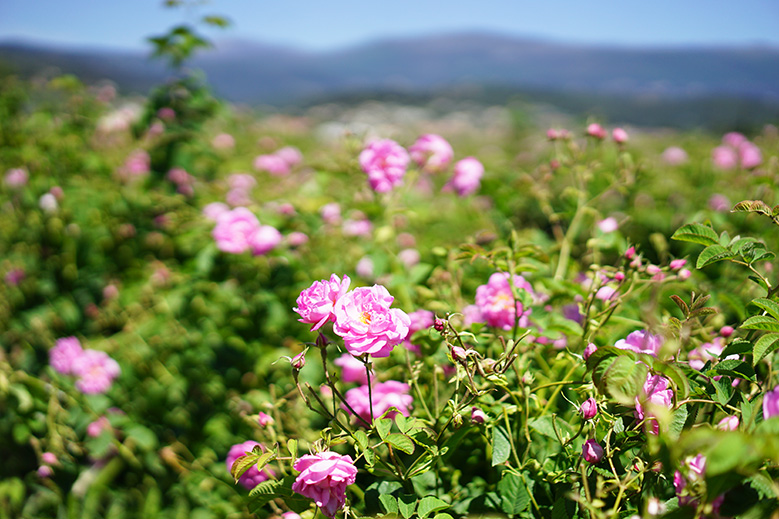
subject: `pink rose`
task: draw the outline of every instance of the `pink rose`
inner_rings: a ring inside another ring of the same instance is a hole
[[[394,347],[405,339],[409,331],[410,317],[400,309],[391,309],[390,306],[394,299],[383,285],[376,285],[372,287],[360,287],[340,297],[334,306],[335,321],[333,331],[344,339],[345,348],[355,356],[369,354],[375,357],[387,357]]]
[[[367,174],[370,186],[375,191],[381,193],[388,192],[397,186],[401,185],[410,159],[406,150],[393,140],[384,139],[371,142],[363,149],[359,156],[359,162],[363,172]]]
[[[763,400],[763,418],[766,420],[779,415],[779,384],[771,391],[765,393]]]
[[[249,210],[243,207],[239,207],[219,215],[217,223],[213,231],[213,236],[219,249],[225,252],[236,254],[243,253],[251,248],[250,238],[260,225],[258,220],[254,214]]]
[[[264,171],[276,176],[284,176],[290,173],[290,165],[281,157],[277,155],[260,155],[255,158],[253,165],[257,171]]]
[[[274,227],[267,225],[261,225],[251,233],[248,240],[251,251],[254,256],[263,255],[273,249],[281,243],[283,238],[280,232]]]
[[[419,355],[420,351],[419,346],[415,345],[410,342],[411,336],[418,331],[430,328],[434,325],[435,314],[429,310],[420,309],[408,314],[410,321],[409,331],[404,341],[404,344],[407,349]]]
[[[276,151],[275,155],[283,160],[290,168],[295,166],[301,163],[303,158],[302,154],[298,148],[291,146],[286,146]]]
[[[317,330],[328,321],[335,321],[334,307],[336,303],[348,290],[350,283],[350,278],[344,275],[341,281],[336,274],[332,274],[330,280],[315,281],[310,287],[302,291],[297,300],[297,307],[292,309],[301,316],[300,322],[312,324],[311,331]]]
[[[475,192],[479,189],[481,179],[484,174],[484,168],[480,161],[474,157],[466,157],[457,162],[454,167],[454,175],[444,189],[454,189],[460,197],[465,197]]]
[[[225,133],[221,133],[214,137],[211,143],[214,148],[218,150],[224,150],[231,149],[235,147],[235,140],[233,136],[229,134]]]
[[[411,158],[422,170],[433,173],[440,172],[447,168],[452,159],[454,154],[451,146],[445,139],[438,135],[432,134],[425,134],[418,138],[416,142],[409,148]]]
[[[658,335],[653,335],[644,329],[639,331],[635,331],[630,334],[624,339],[618,340],[614,345],[616,348],[633,351],[639,353],[645,353],[657,357],[660,350],[663,344],[663,338]]]
[[[487,284],[478,287],[476,293],[476,305],[484,322],[490,326],[510,330],[515,326],[515,319],[519,314],[519,326],[526,327],[528,323],[528,316],[531,309],[524,309],[521,302],[515,301],[509,281],[509,274],[499,272],[491,275]],[[521,276],[515,275],[513,279],[514,287],[527,292],[531,298],[535,296],[531,285]]]
[[[328,517],[333,518],[338,510],[344,507],[346,486],[355,483],[357,470],[351,457],[327,451],[312,455],[304,455],[295,462],[294,469],[301,472],[292,486],[292,490],[313,500],[319,509]]]
[[[745,169],[752,169],[762,164],[762,155],[759,147],[748,141],[741,144],[738,148],[738,154],[741,167]]]
[[[584,360],[586,361],[593,352],[597,351],[597,346],[593,343],[589,343],[584,350],[582,355]]]
[[[596,123],[593,123],[587,126],[586,134],[600,140],[605,139],[607,135],[606,131],[601,125]]]
[[[225,204],[220,202],[213,202],[208,204],[203,208],[202,212],[205,217],[210,220],[216,222],[221,215],[230,211],[229,207]]]
[[[61,338],[56,341],[55,345],[49,352],[50,364],[54,370],[61,374],[68,375],[73,374],[73,364],[75,360],[83,354],[83,350],[77,338],[72,337]]]
[[[724,135],[722,139],[722,143],[730,147],[734,148],[738,148],[742,144],[748,141],[746,137],[742,134],[738,132],[729,132]]]
[[[725,170],[730,170],[735,168],[738,164],[738,155],[736,150],[728,146],[717,146],[712,152],[712,161],[717,168]]]
[[[735,415],[731,415],[721,419],[718,423],[717,428],[721,430],[730,431],[737,430],[740,423],[739,417]]]
[[[320,210],[320,214],[324,223],[332,225],[338,225],[341,221],[341,211],[339,203],[332,202],[322,206]]]
[[[105,352],[96,350],[88,349],[72,361],[72,374],[77,376],[76,388],[83,393],[88,394],[95,394],[107,392],[113,381],[121,372],[120,365]]]
[[[10,188],[16,189],[24,186],[27,184],[29,176],[26,170],[22,168],[12,168],[7,171],[5,175],[4,180],[5,184]]]
[[[614,128],[612,131],[612,137],[615,142],[619,144],[625,143],[629,140],[629,136],[625,130],[621,128]]]
[[[266,468],[261,472],[257,469],[256,464],[245,472],[239,479],[239,483],[246,488],[250,490],[260,483],[273,476],[272,472]],[[228,473],[230,473],[233,463],[240,457],[252,452],[253,448],[258,444],[264,452],[264,447],[257,442],[249,440],[240,444],[233,445],[229,451],[226,460],[226,465]]]
[[[597,415],[598,409],[597,404],[594,398],[590,397],[586,401],[582,403],[580,407],[579,412],[584,420],[589,420],[593,418]]]
[[[365,364],[350,354],[349,353],[345,353],[333,361],[333,363],[341,368],[341,380],[345,383],[350,383],[355,382],[363,385],[368,383],[368,376]],[[373,378],[373,372],[371,371],[371,378]]]
[[[392,380],[381,383],[373,383],[369,394],[368,384],[348,390],[344,396],[346,401],[356,414],[368,423],[372,423],[372,418],[378,418],[394,406],[403,416],[409,416],[413,397],[409,394],[410,388],[408,384]],[[370,396],[372,397],[373,409],[373,416],[371,416]],[[393,418],[397,413],[393,411],[386,416]],[[349,411],[345,404],[343,408]]]
[[[688,155],[686,151],[679,147],[673,146],[668,148],[662,153],[661,157],[664,162],[669,165],[674,166],[683,164],[688,161]]]
[[[251,174],[245,173],[235,173],[228,176],[227,180],[228,186],[232,189],[248,191],[254,188],[257,184],[257,180]]]
[[[648,374],[643,388],[641,397],[635,397],[636,408],[633,415],[639,420],[647,419],[647,422],[651,424],[651,433],[655,434],[659,434],[659,424],[652,413],[651,409],[644,410],[644,405],[649,404],[657,406],[662,406],[670,409],[672,407],[674,394],[667,379],[661,376]]]
[[[590,463],[593,464],[600,462],[604,455],[604,450],[595,439],[589,439],[583,444],[582,455],[585,460]]]

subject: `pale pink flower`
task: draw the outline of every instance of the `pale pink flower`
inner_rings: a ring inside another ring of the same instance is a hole
[[[243,207],[252,204],[252,199],[249,192],[243,189],[232,189],[228,191],[225,197],[226,202],[231,206],[236,207]]]
[[[740,423],[738,416],[731,415],[721,419],[718,423],[717,428],[726,431],[730,431],[737,430]]]
[[[72,337],[61,338],[56,341],[55,345],[49,352],[50,364],[54,370],[61,374],[68,375],[73,374],[73,365],[75,360],[83,354],[83,350],[78,338]]]
[[[619,228],[619,224],[615,217],[608,217],[599,221],[597,224],[599,229],[604,233],[610,233],[615,231]]]
[[[691,271],[688,269],[684,268],[679,271],[677,275],[680,280],[684,280],[688,279],[691,275]]]
[[[274,154],[267,155],[260,155],[255,158],[253,165],[256,171],[267,172],[272,175],[277,176],[284,176],[289,174],[290,170],[290,165],[280,156]]]
[[[762,155],[760,149],[754,144],[748,141],[739,145],[738,150],[739,161],[742,168],[747,169],[752,169],[762,164]]]
[[[612,130],[612,138],[616,143],[621,144],[627,142],[629,139],[628,133],[622,128],[617,127]]]
[[[356,479],[357,470],[351,457],[347,455],[340,455],[334,452],[327,451],[312,455],[305,455],[296,460],[293,468],[301,472],[292,486],[292,490],[311,499],[327,517],[334,518],[336,514],[345,504],[346,487],[354,483]]]
[[[351,383],[355,382],[363,385],[368,383],[368,375],[365,364],[349,353],[345,353],[333,361],[333,363],[341,368],[341,380],[345,383]],[[371,380],[375,377],[371,368]]]
[[[674,394],[667,379],[661,376],[648,374],[642,390],[642,395],[635,397],[635,402],[636,408],[634,412],[635,417],[639,420],[646,420],[651,426],[650,432],[656,435],[659,433],[659,425],[652,411],[651,406],[661,406],[669,409],[672,407]],[[649,404],[649,408],[645,410],[643,406]]]
[[[587,128],[586,133],[590,136],[596,138],[600,140],[605,139],[607,135],[606,130],[599,124],[595,123],[591,123]]]
[[[777,416],[779,416],[779,384],[771,391],[766,392],[763,398],[763,416],[764,420]]]
[[[479,189],[481,180],[484,174],[484,168],[480,161],[474,157],[466,157],[457,162],[454,167],[454,175],[445,187],[445,189],[454,189],[459,196],[464,197],[469,195],[475,192]]]
[[[335,321],[334,307],[337,301],[347,293],[351,281],[349,277],[345,275],[340,280],[336,274],[332,274],[329,280],[316,281],[308,288],[302,291],[297,300],[297,307],[292,309],[301,316],[300,322],[312,324],[311,331],[316,330],[329,321]]]
[[[227,179],[228,186],[232,189],[236,189],[248,191],[252,189],[257,185],[257,181],[253,175],[246,173],[234,173],[229,175]]]
[[[100,416],[98,419],[88,424],[86,431],[89,437],[97,437],[104,431],[111,431],[111,424],[106,416]]]
[[[668,148],[662,153],[661,157],[664,162],[669,165],[674,166],[683,164],[688,161],[688,155],[686,151],[679,147],[673,146]]]
[[[742,144],[748,141],[746,137],[742,134],[738,132],[729,132],[724,135],[722,139],[722,143],[732,148],[738,148]]]
[[[263,428],[273,424],[274,423],[274,419],[269,415],[263,412],[259,412],[258,415],[258,424]]]
[[[114,379],[119,376],[121,370],[119,364],[105,352],[96,350],[87,349],[80,355],[73,360],[72,366],[72,374],[78,377],[75,384],[77,389],[83,393],[88,394],[97,394],[106,392],[110,387]]]
[[[121,178],[126,181],[135,178],[147,175],[150,171],[150,155],[144,150],[134,150],[127,158],[118,173]]]
[[[54,453],[50,452],[45,452],[41,454],[41,460],[46,464],[50,465],[54,465],[58,464],[58,459],[56,455]]]
[[[373,230],[373,225],[369,219],[362,213],[356,213],[353,218],[348,219],[343,222],[342,231],[345,236],[363,236],[367,237],[370,236]]]
[[[281,514],[282,518],[283,519],[301,519],[300,515],[294,512],[290,511]]]
[[[239,483],[246,488],[250,490],[260,483],[273,476],[273,474],[269,469],[265,468],[260,473],[255,464],[245,472],[239,479]],[[226,465],[228,473],[230,473],[233,463],[240,457],[251,453],[253,449],[256,445],[260,445],[263,452],[265,447],[254,441],[249,440],[232,446],[229,451],[226,460]]]
[[[341,211],[339,203],[332,202],[325,205],[320,209],[320,215],[325,223],[331,225],[336,225],[340,224],[341,220]]]
[[[251,233],[248,240],[251,251],[254,256],[264,255],[276,247],[282,242],[283,238],[280,232],[275,228],[269,225],[261,225]]]
[[[46,478],[51,477],[54,473],[53,469],[50,466],[46,465],[38,466],[37,473],[40,478]]]
[[[601,286],[596,293],[595,298],[599,300],[606,301],[613,299],[618,295],[618,291],[616,288],[609,286]]]
[[[736,150],[728,146],[718,146],[712,150],[712,161],[717,168],[725,170],[735,169],[738,164],[738,155]]]
[[[56,197],[52,194],[47,192],[40,197],[39,202],[39,206],[43,211],[47,213],[51,213],[57,210],[59,206]]]
[[[708,205],[710,209],[719,212],[728,212],[730,209],[730,203],[729,199],[725,196],[721,194],[713,194],[708,201]]]
[[[702,344],[688,353],[689,366],[698,371],[702,370],[706,363],[718,359],[725,346],[724,339],[723,337],[716,337],[711,342]],[[714,377],[717,379],[720,377]]]
[[[4,177],[4,181],[6,185],[10,188],[15,189],[20,188],[26,185],[28,181],[29,176],[26,170],[22,168],[12,168],[7,171]]]
[[[515,324],[515,320],[519,315],[519,326],[527,328],[530,309],[523,308],[521,301],[515,301],[509,281],[509,273],[498,272],[491,275],[487,284],[478,287],[476,293],[476,304],[483,320],[487,325],[511,331]],[[527,292],[532,300],[535,296],[532,287],[522,276],[515,275],[513,279],[514,287]]]
[[[374,275],[374,264],[372,258],[365,256],[360,259],[355,267],[355,271],[357,274],[359,276],[366,279],[371,279]]]
[[[432,173],[440,172],[446,169],[451,161],[454,155],[452,147],[443,137],[433,134],[425,134],[418,138],[413,145],[409,147],[409,152],[412,160],[423,170]]]
[[[203,208],[202,212],[205,217],[210,220],[216,222],[221,215],[230,211],[229,207],[225,204],[220,202],[213,202],[208,204]]]
[[[291,247],[299,247],[303,245],[309,241],[309,237],[304,232],[295,231],[290,233],[287,237],[287,244]]]
[[[686,259],[675,259],[670,262],[669,266],[673,271],[679,270],[686,265],[687,261]]]
[[[631,332],[625,339],[618,340],[614,345],[616,348],[633,351],[639,353],[645,353],[657,357],[664,341],[662,336],[652,334],[645,330]]]
[[[302,154],[298,148],[291,146],[287,146],[282,148],[281,148],[275,152],[275,155],[282,159],[287,165],[291,168],[296,166],[302,162],[303,158]]]
[[[373,411],[373,418],[379,418],[392,407],[396,408],[397,412],[393,411],[387,414],[387,417],[392,418],[399,412],[404,416],[409,416],[413,398],[409,393],[410,389],[408,384],[392,380],[380,383],[373,383],[370,394],[367,384],[348,390],[343,397],[356,414],[368,423],[372,422],[370,403],[370,397],[372,397]],[[344,404],[344,409],[349,410]]]
[[[418,264],[421,258],[419,251],[410,248],[408,249],[404,249],[399,252],[397,256],[401,263],[403,263],[408,269]]]
[[[409,331],[410,317],[400,309],[390,309],[394,299],[383,285],[376,285],[372,287],[360,287],[341,296],[334,305],[335,322],[333,328],[334,333],[342,337],[347,351],[356,356],[367,354],[377,357],[387,357],[394,347],[405,339]]]
[[[252,235],[260,229],[260,224],[256,216],[249,210],[243,207],[239,207],[221,214],[218,218],[212,234],[217,244],[218,249],[224,252],[239,254],[247,251],[253,246]]]
[[[583,444],[582,455],[585,460],[590,463],[593,464],[600,462],[604,455],[604,450],[600,444],[594,439],[589,439]]]
[[[559,138],[559,134],[558,130],[553,128],[549,128],[546,133],[547,139],[551,141],[557,140]]]
[[[233,149],[235,146],[235,140],[233,136],[229,134],[225,133],[220,133],[213,138],[211,142],[213,147],[218,150],[224,150]]]
[[[363,172],[367,174],[370,186],[375,191],[381,193],[387,192],[402,184],[410,158],[406,150],[393,140],[385,139],[371,142],[363,149],[359,156],[359,162]]]
[[[178,185],[181,184],[188,184],[192,182],[193,178],[187,171],[182,168],[173,168],[167,172],[167,176],[168,180]]]

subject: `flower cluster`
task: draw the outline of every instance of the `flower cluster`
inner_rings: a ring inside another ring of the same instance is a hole
[[[217,217],[216,224],[213,230],[213,236],[219,249],[227,253],[240,254],[251,249],[252,255],[261,255],[265,254],[274,248],[282,241],[282,237],[278,230],[268,225],[262,225],[253,213],[245,208],[239,207],[230,211],[223,212]]]
[[[722,144],[712,150],[712,161],[717,168],[725,170],[730,170],[739,167],[746,169],[752,169],[762,164],[762,155],[760,149],[743,135],[736,132],[731,132],[724,135],[722,140]]]
[[[346,486],[353,484],[356,479],[357,470],[351,457],[347,455],[342,455],[329,451],[325,451],[317,454],[301,456],[294,464],[294,469],[301,472],[292,486],[292,490],[313,500],[319,509],[328,517],[333,518],[338,510],[344,507],[345,501]]]
[[[74,337],[65,337],[57,340],[56,344],[49,352],[50,364],[56,372],[66,375],[72,375],[77,377],[75,385],[78,390],[86,394],[92,394],[105,393],[110,387],[113,381],[121,372],[120,365],[106,353],[102,351],[90,349],[83,349],[79,341]]]

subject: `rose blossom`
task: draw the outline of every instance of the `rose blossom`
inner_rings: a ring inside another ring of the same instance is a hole
[[[272,155],[260,155],[255,158],[253,165],[257,171],[264,171],[275,176],[284,176],[290,173],[290,166],[281,156],[270,154]]]
[[[594,398],[591,397],[581,404],[579,411],[582,416],[583,420],[589,420],[593,418],[597,415],[598,409],[597,404]]]
[[[662,376],[647,374],[647,379],[643,387],[641,397],[636,396],[635,400],[636,408],[634,412],[635,417],[639,420],[647,419],[648,423],[651,423],[652,428],[650,432],[657,435],[659,432],[659,425],[652,412],[651,408],[645,410],[643,405],[647,404],[666,407],[670,409],[672,407],[674,394],[667,379]]]
[[[527,327],[530,309],[524,309],[521,302],[515,301],[509,281],[509,273],[498,272],[491,275],[487,284],[478,287],[476,293],[476,305],[480,313],[481,319],[490,326],[510,330],[514,327],[516,315],[520,315],[519,326]],[[530,284],[521,276],[515,275],[513,279],[514,287],[527,292],[531,297],[535,295]]]
[[[365,364],[349,353],[345,353],[333,361],[333,363],[341,368],[341,380],[345,383],[350,383],[355,382],[363,385],[368,383],[368,376]],[[374,378],[373,370],[371,368],[371,378]]]
[[[688,155],[686,151],[679,147],[673,146],[668,148],[662,153],[661,157],[664,162],[669,165],[673,166],[680,165],[688,161]]]
[[[715,166],[720,169],[727,170],[734,169],[738,163],[738,155],[736,150],[727,146],[718,146],[712,150],[712,160]]]
[[[301,472],[292,486],[292,490],[313,500],[319,509],[328,517],[333,518],[338,510],[344,507],[346,486],[355,483],[357,470],[351,457],[338,454],[334,452],[326,451],[313,455],[305,455],[296,460],[293,468]]]
[[[628,133],[622,128],[617,127],[612,130],[612,138],[616,143],[621,144],[627,142],[629,139]]]
[[[741,144],[738,148],[738,156],[742,168],[747,169],[752,169],[762,164],[762,155],[760,149],[753,143],[747,141]]]
[[[337,202],[334,202],[323,205],[320,209],[320,215],[325,224],[336,225],[341,222],[341,211],[340,206]]]
[[[256,465],[252,465],[239,479],[239,483],[246,488],[250,490],[260,483],[266,480],[273,475],[268,469],[264,469],[261,473],[258,469]],[[238,458],[252,452],[253,448],[258,444],[264,452],[264,447],[257,442],[249,440],[242,443],[233,445],[229,451],[226,460],[227,473],[231,473],[232,466]]]
[[[294,248],[295,247],[299,247],[303,245],[309,241],[309,237],[304,232],[295,231],[290,233],[287,237],[286,241],[289,246]]]
[[[251,175],[247,173],[233,173],[227,177],[227,182],[230,188],[233,189],[248,191],[254,188],[257,184],[257,180]]]
[[[460,197],[464,197],[473,193],[479,189],[481,179],[484,174],[484,168],[480,161],[474,157],[466,157],[457,162],[454,167],[454,175],[444,189],[454,189]]]
[[[779,416],[779,384],[771,391],[765,393],[763,400],[763,416],[764,420],[777,416]]]
[[[688,353],[689,366],[697,371],[701,371],[707,362],[718,359],[724,349],[725,345],[723,337],[716,337],[711,342],[702,344]],[[738,356],[736,355],[731,358],[738,358]]]
[[[408,384],[392,380],[381,383],[373,383],[370,392],[367,384],[348,390],[343,397],[356,414],[368,423],[372,422],[370,400],[372,396],[373,418],[380,417],[392,407],[405,416],[409,416],[413,397],[409,394],[410,388]],[[392,410],[386,417],[393,418],[397,413]],[[350,412],[345,404],[343,408]]]
[[[325,280],[316,281],[308,288],[302,291],[296,301],[297,305],[293,310],[301,316],[300,322],[312,324],[311,331],[317,330],[328,321],[335,321],[336,316],[333,312],[336,303],[348,290],[350,283],[350,278],[345,275],[339,280],[337,274],[332,274],[329,281]]]
[[[72,337],[61,338],[56,341],[55,345],[49,352],[50,364],[54,370],[61,374],[68,375],[73,374],[73,364],[76,359],[83,354],[83,350],[78,338]]]
[[[72,361],[72,374],[77,376],[76,388],[83,393],[88,394],[96,394],[106,392],[110,387],[114,379],[120,374],[121,370],[118,363],[105,352],[91,349],[87,349]]]
[[[89,437],[98,437],[103,431],[107,431],[111,430],[111,424],[106,416],[100,416],[98,419],[88,424],[86,431]]]
[[[607,135],[606,130],[599,124],[595,123],[591,123],[587,128],[586,133],[590,136],[594,137],[600,140],[605,139]]]
[[[274,153],[277,157],[281,158],[289,167],[293,167],[301,163],[303,158],[302,154],[298,148],[291,146],[288,146],[281,148]]]
[[[410,317],[400,309],[391,309],[390,306],[394,299],[383,285],[376,285],[372,287],[360,287],[341,296],[334,305],[335,322],[333,328],[334,333],[342,337],[347,351],[356,356],[367,354],[377,357],[385,357],[389,355],[394,346],[403,341],[409,333]]]
[[[217,243],[217,247],[222,251],[235,254],[239,254],[247,251],[251,247],[250,242],[250,237],[260,226],[258,219],[251,211],[243,207],[239,207],[222,214],[218,217],[216,225],[213,231],[213,236]]]
[[[408,314],[410,321],[409,331],[404,341],[404,346],[409,350],[417,354],[420,354],[420,349],[418,345],[412,344],[410,340],[412,335],[417,332],[432,327],[434,324],[435,314],[428,310],[420,309]]]
[[[7,171],[4,177],[4,181],[6,185],[10,188],[16,189],[24,186],[27,184],[29,176],[26,170],[22,168],[12,168]]]
[[[283,238],[280,232],[275,228],[269,225],[260,225],[249,237],[249,244],[252,254],[256,256],[263,255],[273,249],[281,243]]]
[[[406,150],[393,140],[384,139],[371,142],[363,149],[359,156],[359,162],[363,172],[367,174],[370,186],[375,191],[381,193],[388,192],[395,187],[401,185],[410,159]]]
[[[273,424],[274,423],[274,419],[269,415],[263,412],[259,412],[258,415],[258,424],[263,428]]]
[[[608,217],[599,221],[597,224],[599,229],[604,233],[610,233],[615,231],[619,228],[619,224],[615,217]]]
[[[645,330],[631,332],[625,339],[618,340],[614,345],[616,348],[633,351],[639,353],[645,353],[657,357],[660,350],[663,344],[663,338],[658,335],[653,335]]]
[[[585,361],[589,358],[589,356],[597,350],[597,346],[593,343],[589,343],[584,350],[582,356]]]
[[[724,135],[723,134],[722,143],[728,146],[733,148],[737,148],[748,140],[744,135],[738,132],[729,132]]]
[[[425,134],[418,138],[416,142],[409,148],[410,157],[422,170],[433,173],[439,172],[443,170],[448,166],[452,159],[454,154],[452,147],[443,137],[433,134]]]
[[[721,194],[714,194],[709,198],[708,203],[708,207],[712,210],[720,212],[728,212],[730,209],[730,200],[725,196]]]
[[[588,462],[592,464],[596,464],[603,458],[604,454],[604,450],[595,439],[589,439],[583,444],[582,453],[583,458]]]
[[[58,459],[56,455],[54,453],[50,452],[44,452],[41,456],[42,462],[49,465],[53,465],[58,464]]]
[[[220,150],[224,150],[231,149],[235,147],[235,140],[233,136],[226,133],[222,133],[217,135],[212,139],[211,144],[215,149]]]
[[[717,425],[718,429],[726,431],[732,431],[738,429],[740,422],[738,416],[730,415],[720,420]]]
[[[215,222],[218,220],[219,216],[230,211],[229,207],[225,204],[220,202],[213,202],[208,204],[203,208],[202,213],[206,218],[210,220]]]

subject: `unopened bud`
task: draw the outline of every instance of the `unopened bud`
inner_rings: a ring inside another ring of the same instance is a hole
[[[438,318],[436,318],[433,325],[434,329],[439,332],[443,332],[446,326],[446,322],[442,319]]]

